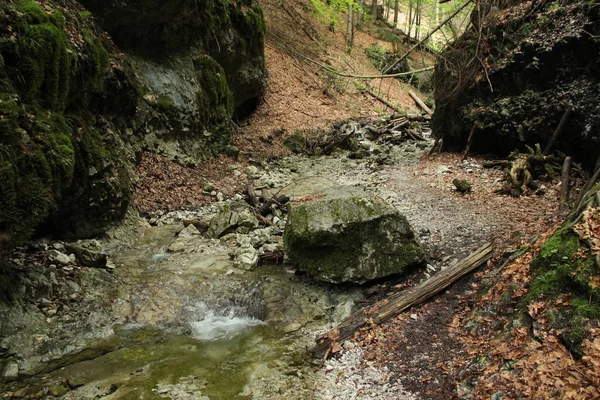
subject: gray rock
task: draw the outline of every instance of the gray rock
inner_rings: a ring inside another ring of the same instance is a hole
[[[258,264],[259,254],[258,250],[254,248],[251,244],[245,243],[237,249],[236,248],[234,265],[247,270],[251,270],[255,268]]]
[[[47,252],[47,255],[50,262],[56,263],[62,265],[67,265],[71,263],[71,261],[68,255],[57,250],[52,249]]]
[[[421,244],[405,217],[386,203],[355,188],[342,187],[328,190],[322,197],[307,202],[290,204],[287,224],[284,236],[284,243],[287,259],[319,280],[336,283],[349,282],[361,283],[395,274],[402,274],[423,261],[425,257]]]
[[[18,377],[19,372],[19,368],[17,363],[15,362],[11,362],[6,365],[4,369],[3,376],[8,379],[12,379]]]
[[[256,166],[249,166],[244,169],[244,173],[249,177],[255,179],[261,178],[262,174]]]
[[[435,173],[437,174],[435,175],[441,175],[445,173],[450,173],[452,172],[450,168],[446,166],[442,165],[439,165],[436,169]]]
[[[81,240],[76,242],[66,244],[67,250],[76,255],[81,265],[91,268],[105,268],[107,260],[107,255],[104,251],[100,243],[96,240]]]
[[[188,226],[183,229],[179,232],[178,237],[181,238],[187,239],[199,236],[201,235],[201,233],[193,224],[189,224]]]
[[[250,243],[253,247],[258,248],[270,241],[270,239],[273,234],[273,229],[269,227],[261,229],[257,229],[253,231],[249,234]]]
[[[215,185],[207,182],[207,183],[204,184],[203,189],[204,191],[209,193],[215,190]]]
[[[241,203],[228,203],[221,206],[220,210],[211,221],[208,232],[209,237],[218,238],[228,233],[234,232],[237,228],[242,227],[248,228],[250,230],[257,228],[259,225],[259,221],[250,209],[248,205]]]

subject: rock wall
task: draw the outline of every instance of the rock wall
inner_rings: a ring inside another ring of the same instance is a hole
[[[573,111],[557,144],[557,149],[574,156],[577,160],[593,166],[600,152],[600,106],[596,99],[600,92],[599,41],[600,25],[599,10],[593,3],[577,1],[536,3],[508,1],[500,2],[500,8],[482,6],[487,11],[481,20],[475,11],[472,16],[473,27],[444,52],[436,67],[435,76],[436,81],[435,98],[437,107],[432,123],[436,136],[444,138],[444,147],[453,150],[463,150],[474,121],[479,125],[474,138],[473,148],[478,151],[505,154],[514,149],[538,143],[545,147],[569,104]]]
[[[231,118],[236,108],[242,112],[260,97],[266,82],[263,52],[264,24],[261,10],[249,1],[242,3],[223,0],[170,2],[136,1],[80,1],[99,13],[99,17],[73,1],[59,0],[52,1],[16,0],[10,3],[0,2],[0,255],[30,237],[36,230],[71,237],[86,237],[101,234],[123,218],[130,204],[136,158],[140,151],[155,151],[185,163],[197,163],[223,151],[235,151],[230,144]],[[98,19],[127,50],[124,55],[97,25]]]

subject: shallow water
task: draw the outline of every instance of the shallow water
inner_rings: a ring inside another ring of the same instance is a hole
[[[68,382],[72,390],[64,395],[64,399],[98,398],[113,399],[171,399],[310,398],[313,390],[306,348],[312,344],[316,330],[339,321],[349,313],[352,302],[360,296],[358,289],[343,289],[316,283],[295,274],[281,266],[261,266],[253,271],[235,270],[226,249],[219,242],[199,237],[185,240],[185,252],[170,253],[167,249],[171,243],[182,240],[175,236],[178,227],[152,228],[135,246],[113,257],[119,286],[113,295],[110,313],[114,323],[116,345],[115,350],[91,360],[69,365],[44,377],[35,384],[47,388]]]

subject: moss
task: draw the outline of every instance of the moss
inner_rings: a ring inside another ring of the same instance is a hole
[[[198,74],[202,89],[197,95],[200,110],[204,112],[204,119],[205,123],[213,122],[225,117],[229,118],[233,112],[233,97],[228,85],[225,73],[222,67],[212,58],[206,55],[201,55],[194,58],[194,66]]]
[[[173,106],[173,101],[169,96],[163,95],[164,96],[159,96],[159,97],[156,102],[156,104],[161,110],[166,111],[170,111]]]
[[[423,259],[423,251],[410,230],[399,231],[397,216],[388,215],[380,203],[369,202],[359,196],[342,199],[319,200],[305,205],[292,205],[288,218],[290,227],[284,236],[284,244],[289,258],[300,265],[300,268],[328,281],[337,282],[345,280],[349,270],[353,270],[353,279],[358,282],[373,279],[374,275],[382,277],[407,271],[409,267],[418,264]],[[311,219],[319,220],[326,226],[333,224],[329,229],[312,228]],[[390,246],[391,237],[402,242],[403,246]],[[365,258],[366,254],[376,255],[371,262]],[[357,242],[358,238],[370,238],[364,243]],[[349,202],[355,203],[353,207]],[[344,234],[339,234],[342,229]]]
[[[60,110],[65,107],[67,97],[69,93],[74,53],[64,29],[64,17],[58,9],[48,13],[37,2],[29,0],[21,0],[15,3],[15,9],[20,12],[21,18],[17,22],[19,32],[13,51],[19,59],[17,65],[12,69],[13,81],[21,83],[19,89],[24,95],[25,101],[37,103],[41,99],[44,106],[54,110]]]
[[[84,29],[82,32],[85,42],[87,58],[85,58],[87,67],[89,71],[87,75],[90,77],[91,81],[98,85],[102,83],[104,76],[108,69],[109,65],[110,57],[101,37],[100,37],[94,32],[89,29]]]
[[[543,301],[550,301],[560,296],[567,296],[570,300],[560,310],[549,315],[549,319],[555,328],[561,331],[564,338],[573,351],[577,351],[581,342],[585,337],[587,323],[591,320],[598,320],[600,316],[600,293],[591,282],[600,272],[589,250],[572,229],[569,223],[565,223],[542,246],[539,253],[529,266],[532,276],[528,292],[521,304],[524,309],[530,302]]]

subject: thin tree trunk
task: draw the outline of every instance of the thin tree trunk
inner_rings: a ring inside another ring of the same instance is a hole
[[[424,38],[408,50],[402,57],[398,59],[391,65],[386,68],[387,69],[383,71],[384,75],[386,73],[397,65],[402,61],[415,49],[422,46],[433,34],[441,28],[447,23],[472,1],[468,0],[451,15],[447,18],[439,25],[434,29]]]
[[[409,5],[408,23],[407,34],[409,41],[411,37],[412,24],[413,6],[413,2],[414,1],[410,0]]]
[[[347,24],[346,37],[346,42],[347,46],[351,47],[353,43],[353,34],[354,22],[353,24],[354,17],[353,12],[353,8],[352,4],[348,4]]]
[[[394,28],[397,28],[398,19],[399,7],[399,0],[395,0],[394,9]]]
[[[359,5],[359,10],[357,18],[357,24],[359,24],[363,21],[362,20],[364,9],[364,4],[365,0],[360,0]]]
[[[371,13],[374,17],[375,20],[379,19],[378,18],[377,11],[378,7],[377,0],[372,0],[372,4]]]

